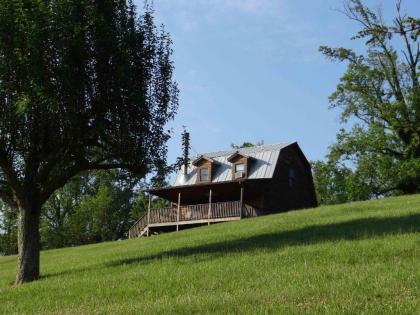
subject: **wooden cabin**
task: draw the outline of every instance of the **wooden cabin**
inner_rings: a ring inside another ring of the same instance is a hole
[[[298,144],[296,142],[285,144],[265,145],[203,154],[198,156],[191,162],[182,166],[177,175],[174,185],[169,187],[149,189],[149,211],[133,225],[129,232],[129,238],[148,236],[151,232],[163,229],[170,230],[178,230],[185,227],[222,222],[297,209],[315,207],[317,204],[310,164],[304,155]],[[171,206],[163,209],[150,209],[150,201],[153,196],[158,196],[171,202]]]

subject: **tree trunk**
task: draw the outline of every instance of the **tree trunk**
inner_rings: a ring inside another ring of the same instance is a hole
[[[36,280],[39,278],[40,270],[40,235],[39,231],[40,219],[40,211],[41,207],[37,202],[29,201],[23,205],[19,205],[18,228],[18,263],[16,279],[16,284],[20,284]]]

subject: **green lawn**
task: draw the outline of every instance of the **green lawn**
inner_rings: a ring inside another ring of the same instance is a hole
[[[232,314],[321,314],[420,314],[420,195],[410,196],[305,210],[210,226],[161,235],[156,237],[98,244],[43,252],[41,256],[42,280],[18,287],[13,286],[17,257],[0,257],[0,314],[201,314],[205,313]]]

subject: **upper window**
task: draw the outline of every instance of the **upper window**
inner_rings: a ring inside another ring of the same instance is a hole
[[[236,163],[238,164],[234,164],[234,166],[233,171],[234,171],[233,175],[233,179],[237,179],[242,178],[246,176],[245,171],[245,164],[243,163]]]
[[[204,168],[200,168],[199,171],[200,181],[209,181],[209,169],[206,167],[202,167]]]
[[[242,163],[237,163],[239,164],[235,164],[235,172],[244,172],[245,170],[244,164]]]
[[[296,174],[294,169],[292,168],[290,168],[288,173],[288,177],[289,187],[292,188],[295,184],[296,178]]]

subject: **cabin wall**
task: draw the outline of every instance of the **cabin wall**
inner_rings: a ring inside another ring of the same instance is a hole
[[[270,213],[286,211],[294,209],[309,208],[314,207],[317,205],[312,175],[310,166],[298,148],[292,146],[282,150],[273,178],[268,185],[264,185],[263,210],[266,213]]]
[[[244,203],[258,209],[258,214],[263,214],[264,212],[265,205],[266,193],[271,185],[271,180],[264,179],[262,180],[258,180],[245,182],[244,189]]]

